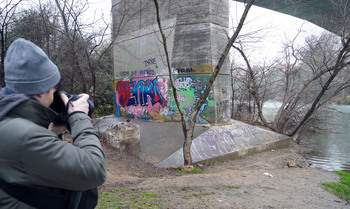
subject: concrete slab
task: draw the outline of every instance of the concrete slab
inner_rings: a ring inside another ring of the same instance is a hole
[[[107,137],[105,133],[108,127],[127,122],[127,119],[131,123],[135,124],[139,127],[140,137],[140,157],[147,162],[151,163],[155,165],[159,163],[168,157],[179,149],[183,146],[184,138],[182,127],[180,122],[162,122],[141,120],[118,117],[112,115],[100,118],[94,120],[94,125],[100,136],[104,138]],[[197,125],[194,131],[194,138],[195,138],[209,129],[209,125]]]
[[[180,122],[166,122],[146,121],[133,119],[131,122],[137,124],[140,128],[140,151],[141,149],[140,157],[146,161],[155,165],[159,163],[168,157],[179,149],[182,148],[184,140],[184,134],[183,136],[182,126]],[[204,126],[196,126],[194,133],[194,137],[196,137],[208,130],[208,127]]]
[[[223,159],[242,156],[252,153],[257,152],[280,148],[285,148],[290,146],[292,142],[292,138],[270,131],[254,126],[237,121],[232,120],[232,125],[218,126],[213,126],[208,130],[193,140],[191,147],[191,154],[193,163]],[[170,167],[176,165],[182,165],[184,164],[182,147],[157,165],[159,167]]]
[[[232,120],[230,125],[214,126],[204,125],[198,124],[195,129],[193,143],[192,141],[191,152],[193,163],[221,159],[243,156],[249,153],[288,147],[293,142],[292,138],[254,126],[237,121]],[[130,121],[130,123],[136,124],[139,129],[140,135],[140,158],[159,167],[170,167],[174,165],[184,165],[182,146],[183,146],[184,138],[180,122],[167,122],[147,121],[123,118],[113,116],[109,116],[95,120],[95,126],[101,136],[103,136],[103,131],[107,129],[109,126]]]

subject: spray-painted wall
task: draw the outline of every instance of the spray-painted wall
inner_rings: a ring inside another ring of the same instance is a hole
[[[139,0],[112,0],[113,33],[116,40],[113,48],[114,58],[114,80],[116,115],[124,117],[129,116],[140,119],[166,121],[180,121],[180,116],[174,100],[172,88],[170,84],[168,70],[164,51],[155,17],[155,10],[153,1]],[[174,76],[174,83],[178,93],[178,98],[187,118],[193,110],[194,106],[202,94],[219,58],[220,52],[227,41],[225,29],[228,25],[228,2],[224,0],[203,0],[181,1],[164,0],[159,2],[163,29],[166,35],[169,55],[171,62],[171,69]],[[224,66],[217,79],[208,98],[201,108],[197,119],[198,123],[222,123],[230,120],[230,82],[228,70],[228,64]]]

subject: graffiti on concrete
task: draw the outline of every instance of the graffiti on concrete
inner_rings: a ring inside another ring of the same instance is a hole
[[[180,120],[180,115],[173,97],[173,92],[167,78],[161,77],[167,73],[159,73],[160,69],[156,58],[151,56],[138,62],[140,70],[127,70],[115,72],[115,79],[114,84],[115,92],[116,116],[131,116],[134,118],[150,120],[158,120],[162,121],[169,120]],[[177,90],[178,98],[181,106],[185,113],[185,118],[188,120],[196,105],[204,91],[207,83],[210,78],[210,74],[213,70],[212,65],[205,65],[197,66],[195,65],[189,68],[172,68],[175,81],[174,83]],[[214,98],[212,90],[208,97],[200,108],[199,113],[196,119],[196,123],[209,123],[215,121],[215,114],[220,113],[220,118],[227,118],[230,114],[226,111],[230,104],[225,101],[219,101],[215,104]],[[230,84],[230,79],[226,76],[218,76],[215,82],[220,86]],[[215,111],[215,105],[220,107],[219,111]],[[187,71],[193,75],[185,75]],[[228,94],[223,92],[224,95]]]
[[[213,72],[213,67],[210,65],[204,65],[201,67],[199,67],[196,65],[189,68],[178,68],[175,70],[179,73],[178,74],[199,73],[208,73],[208,74]]]
[[[121,81],[115,81],[116,105],[116,112],[117,116],[121,116],[132,115],[137,118],[142,119],[151,119],[163,120],[166,113],[165,109],[166,105],[168,87],[168,83],[166,79],[156,78],[149,78],[133,79]]]
[[[213,127],[198,137],[193,142],[191,146],[191,154],[193,162],[204,161],[202,160],[210,159],[239,151],[239,150],[243,151],[244,149],[248,150],[249,148],[256,147],[269,143],[278,141],[282,139],[286,139],[285,137],[276,133],[238,122],[236,121],[234,125]]]
[[[184,110],[186,119],[188,120],[190,115],[194,109],[196,104],[200,97],[203,93],[206,86],[198,82],[196,82],[197,78],[196,76],[178,76],[175,80],[175,86],[177,90],[178,97],[177,97],[183,110]],[[214,102],[213,98],[209,96],[201,107],[198,115],[196,121],[198,123],[209,123],[214,116],[214,112],[213,108],[214,106]],[[169,106],[169,110],[170,114],[174,116],[174,115],[179,114],[175,101],[171,101]],[[172,91],[170,93],[172,96]]]
[[[151,65],[155,65],[157,68],[156,58],[152,58],[148,59],[144,61],[143,62],[146,67],[150,66]]]
[[[159,69],[157,63],[156,58],[150,58],[148,59],[143,61],[138,68],[142,67],[141,68],[140,70],[135,70],[121,71],[115,72],[115,80],[119,80],[127,78],[130,78],[155,76],[159,73]]]
[[[117,80],[125,78],[133,78],[137,77],[152,76],[156,76],[156,74],[154,70],[150,69],[144,69],[146,70],[134,71],[122,71],[118,73],[115,77],[116,81]]]
[[[200,136],[192,143],[191,150],[191,154],[193,159],[200,160],[210,159],[215,157],[220,156],[237,151],[240,148],[245,147],[244,143],[228,131],[211,129],[206,132]]]
[[[227,100],[220,101],[216,103],[216,107],[218,116],[218,120],[225,121],[231,120],[230,119],[230,101],[226,99]]]

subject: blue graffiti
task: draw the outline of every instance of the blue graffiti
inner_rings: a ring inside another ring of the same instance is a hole
[[[135,105],[148,106],[148,98],[150,98],[152,105],[159,103],[162,105],[165,105],[165,101],[162,95],[159,87],[161,84],[157,81],[157,77],[152,80],[141,80],[137,82],[131,80],[133,88],[129,90],[131,95],[132,95],[129,99],[127,106],[131,105]]]

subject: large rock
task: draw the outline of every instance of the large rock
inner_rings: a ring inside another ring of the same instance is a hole
[[[139,135],[138,127],[136,125],[129,122],[125,122],[109,127],[107,130],[107,141],[109,145],[121,151],[125,151],[130,152],[134,154],[139,154],[140,150]]]
[[[95,127],[99,134],[102,138],[106,139],[108,145],[120,151],[130,152],[136,155],[138,155],[140,151],[140,135],[139,126],[130,122],[123,122],[117,118],[112,116],[102,118],[98,119],[94,122]]]

